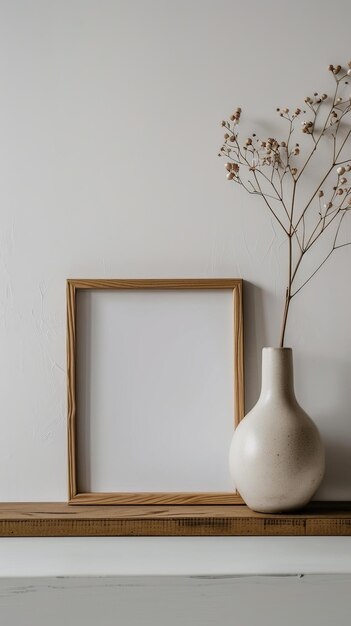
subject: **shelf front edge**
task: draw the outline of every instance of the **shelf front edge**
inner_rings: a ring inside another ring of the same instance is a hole
[[[351,536],[351,503],[326,503],[313,503],[303,511],[291,514],[274,515],[255,513],[243,505],[202,506],[74,506],[63,503],[14,503],[0,504],[0,537],[128,536]]]

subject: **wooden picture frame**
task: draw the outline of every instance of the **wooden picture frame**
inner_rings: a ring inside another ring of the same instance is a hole
[[[77,419],[78,410],[77,403],[77,297],[80,291],[88,290],[230,290],[232,294],[233,324],[233,335],[234,339],[233,352],[234,378],[233,382],[234,404],[233,429],[244,416],[244,378],[243,355],[243,312],[242,279],[149,279],[133,280],[123,279],[119,280],[109,279],[68,279],[67,284],[67,365],[68,387],[68,458],[69,504],[80,505],[132,505],[199,505],[243,504],[239,494],[235,492],[93,492],[79,492],[78,470]]]

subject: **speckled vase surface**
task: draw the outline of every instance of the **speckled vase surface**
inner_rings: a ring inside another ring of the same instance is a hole
[[[324,448],[317,427],[297,402],[294,391],[292,348],[264,348],[262,354],[262,385],[260,397],[257,403],[236,428],[230,450],[230,468],[235,486],[247,505],[252,509],[259,512],[274,513],[289,511],[303,507],[309,502],[320,484],[324,475],[325,463]]]

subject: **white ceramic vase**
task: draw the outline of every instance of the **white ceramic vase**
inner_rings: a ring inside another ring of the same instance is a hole
[[[236,428],[230,450],[230,467],[235,486],[245,502],[252,509],[260,512],[277,513],[301,508],[309,502],[320,484],[324,474],[325,464],[324,448],[317,428],[310,418],[299,405],[295,397],[293,377],[293,361],[291,348],[264,348],[262,354],[262,385],[260,397],[257,403]]]

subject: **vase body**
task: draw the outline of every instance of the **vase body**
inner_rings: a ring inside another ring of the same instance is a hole
[[[324,448],[317,427],[297,402],[294,391],[292,349],[288,348],[264,348],[262,354],[262,387],[260,397],[257,403],[236,428],[230,450],[230,470],[236,488],[247,505],[252,509],[259,512],[276,513],[298,509],[306,505],[311,499],[321,482],[324,474],[325,464]]]

